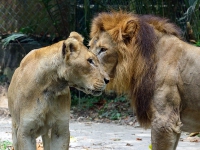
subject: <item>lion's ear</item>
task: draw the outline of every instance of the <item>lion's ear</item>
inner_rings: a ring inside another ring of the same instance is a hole
[[[119,42],[123,42],[122,41],[126,43],[130,42],[130,41],[133,37],[134,36],[137,29],[137,25],[138,26],[136,21],[132,20],[129,20],[125,21],[117,25],[116,26],[116,27],[108,31],[108,32],[111,36],[115,40]]]
[[[64,59],[66,57],[64,56],[69,56],[73,54],[78,52],[78,41],[74,40],[69,40],[69,39],[65,41],[64,40],[62,47],[62,55]]]
[[[136,30],[137,30],[137,26],[138,26],[136,22],[137,21],[131,20],[128,21],[123,24],[125,25],[123,25],[121,30],[123,39],[130,38],[128,39],[132,39],[135,34]]]
[[[84,38],[78,33],[73,31],[73,32],[70,33],[69,38],[74,38],[80,42],[83,42]]]

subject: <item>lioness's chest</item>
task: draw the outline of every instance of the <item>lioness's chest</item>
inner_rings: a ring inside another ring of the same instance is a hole
[[[36,113],[40,123],[39,124],[41,123],[41,127],[44,123],[44,125],[50,127],[54,124],[55,124],[57,119],[59,119],[59,117],[63,116],[71,110],[68,110],[68,101],[70,101],[69,92],[69,88],[65,88],[67,89],[64,89],[59,92],[58,92],[51,90],[46,90],[41,94],[37,100],[36,108],[35,113]]]

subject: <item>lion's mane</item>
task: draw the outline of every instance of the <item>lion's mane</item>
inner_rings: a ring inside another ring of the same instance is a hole
[[[157,31],[164,34],[171,34],[181,38],[181,33],[179,28],[175,25],[169,22],[169,20],[157,17],[150,15],[146,15],[142,16],[121,11],[119,12],[105,13],[101,13],[93,19],[92,23],[90,36],[93,37],[98,36],[102,32],[107,32],[111,37],[113,41],[117,44],[118,48],[118,63],[115,72],[115,76],[112,81],[108,84],[107,89],[108,90],[114,89],[118,94],[126,93],[128,92],[138,120],[141,125],[146,128],[150,126],[150,120],[151,116],[150,107],[151,100],[153,96],[155,88],[155,80],[154,78],[156,69],[155,48],[156,44],[159,39],[157,35]]]

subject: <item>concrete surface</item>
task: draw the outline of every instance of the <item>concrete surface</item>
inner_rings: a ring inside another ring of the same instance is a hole
[[[135,128],[131,126],[125,126],[113,124],[100,123],[86,122],[71,122],[70,125],[71,139],[70,146],[70,150],[148,150],[148,147],[151,142],[150,141],[150,130],[145,130],[141,128]],[[0,118],[0,141],[7,141],[5,140],[11,141],[11,119],[9,118]],[[193,141],[197,141],[195,142],[189,142],[186,133],[183,133],[181,137],[182,142],[181,140],[179,143],[177,150],[200,150],[200,144],[199,139]]]

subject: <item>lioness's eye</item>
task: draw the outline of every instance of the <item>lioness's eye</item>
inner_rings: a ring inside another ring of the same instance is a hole
[[[106,51],[107,49],[103,47],[101,47],[98,54],[99,54]]]
[[[93,59],[92,58],[88,58],[87,60],[90,64],[94,64]]]

